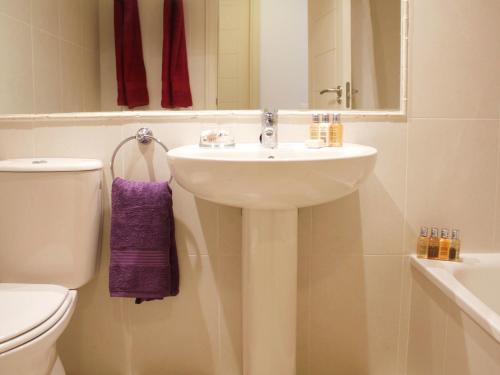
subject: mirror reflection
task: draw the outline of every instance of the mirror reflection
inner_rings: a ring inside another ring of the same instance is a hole
[[[31,13],[0,4],[0,45],[10,52],[2,59],[0,81],[0,114],[15,114],[100,111],[183,109],[259,109],[264,107],[285,109],[396,110],[400,108],[400,27],[401,21],[400,0],[182,0],[124,0],[116,2],[112,0],[38,0],[33,2]],[[117,12],[116,3],[128,4],[136,2],[136,18]],[[128,91],[124,89],[124,81],[129,83]],[[183,41],[185,45],[185,60],[183,56]],[[178,4],[184,5],[179,13]]]

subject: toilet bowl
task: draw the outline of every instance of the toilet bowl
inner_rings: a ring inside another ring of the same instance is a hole
[[[56,353],[55,345],[57,340],[68,324],[75,308],[77,292],[60,286],[39,284],[0,284],[0,375],[40,375],[44,374],[59,375],[64,374]]]
[[[102,214],[102,161],[90,159],[21,159],[0,161],[0,375],[65,375],[64,368],[56,350],[56,342],[68,324],[75,309],[77,297],[76,289],[86,284],[95,276],[100,255],[100,233]]]

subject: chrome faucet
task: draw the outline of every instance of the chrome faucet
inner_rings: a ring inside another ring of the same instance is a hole
[[[262,118],[262,125],[261,130],[260,141],[263,147],[268,148],[276,148],[278,145],[278,115],[277,111],[270,111],[264,110]]]

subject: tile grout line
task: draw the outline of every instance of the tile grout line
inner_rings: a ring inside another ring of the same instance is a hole
[[[307,361],[307,375],[310,375],[312,352],[311,348],[312,338],[311,331],[312,323],[311,300],[312,302],[311,273],[311,265],[312,267],[311,257],[309,256],[307,259],[307,323],[307,334],[306,338],[307,342],[307,351],[306,355]],[[309,232],[310,237],[308,242],[309,251],[309,255],[311,255],[312,250],[313,238],[313,207],[310,211],[309,226]]]
[[[222,327],[222,303],[220,294],[220,290],[217,290],[217,347],[218,345],[217,352],[217,363],[216,367],[219,372],[222,365],[222,333],[221,335]],[[216,265],[216,274],[219,275],[221,268],[221,258],[217,256]]]
[[[499,143],[500,137],[500,119],[497,126],[496,149],[496,166],[495,170],[496,174],[495,179],[495,186],[494,207],[494,211],[492,227],[491,245],[491,249],[494,249],[498,238],[498,234],[496,229],[497,225],[497,221],[499,216],[498,209],[498,205],[499,199],[498,195],[500,191],[499,186],[500,181],[499,177],[500,169],[500,141]]]
[[[31,80],[32,80],[31,85],[32,91],[31,108],[31,112],[35,114],[35,92],[36,88],[35,81],[35,68],[34,45],[34,41],[33,18],[33,10],[32,1],[30,1],[30,22],[29,24],[30,32],[31,66],[31,71],[32,75]]]
[[[405,162],[404,185],[404,197],[403,220],[403,225],[402,229],[403,233],[402,240],[402,252],[403,254],[401,262],[401,269],[400,273],[401,277],[400,300],[398,323],[398,335],[397,358],[397,362],[405,375],[407,371],[407,355],[409,331],[409,323],[407,329],[403,325],[403,321],[402,316],[404,304],[406,304],[405,291],[409,290],[406,284],[406,260],[408,256],[407,241],[407,226],[408,200],[408,187],[409,153],[409,136],[411,123],[411,119],[408,119],[405,128],[406,132],[405,137]],[[407,330],[406,340],[405,344],[401,342],[403,333],[403,329]]]
[[[402,338],[403,326],[403,321],[402,317],[403,313],[403,306],[406,302],[405,296],[406,284],[405,278],[406,262],[407,255],[402,255],[401,264],[401,270],[400,274],[401,278],[400,297],[399,310],[398,318],[397,353],[397,358],[396,362],[400,365],[398,367],[404,371],[403,374],[407,373],[406,372],[406,352],[404,355],[404,359],[402,358],[403,352],[408,349],[403,348],[403,344],[401,342]]]
[[[218,362],[216,366],[219,372],[222,365],[222,333],[221,335],[222,327],[222,303],[221,299],[220,290],[217,290],[217,350]],[[222,259],[220,256],[221,250],[221,230],[220,219],[221,217],[220,212],[220,208],[218,205],[216,208],[216,220],[217,226],[216,231],[217,235],[216,248],[216,275],[220,275]]]
[[[63,85],[64,77],[63,58],[62,54],[63,42],[60,37],[62,33],[61,18],[61,4],[58,0],[57,9],[57,17],[59,38],[57,38],[58,42],[58,49],[59,71],[59,107],[61,111],[64,111],[64,90]]]
[[[448,311],[446,311],[445,310],[446,318],[445,316],[444,336],[443,349],[444,351],[442,356],[441,371],[441,375],[445,375],[446,367],[446,353],[448,342],[448,335],[449,323],[450,317]],[[446,304],[447,310],[448,310],[448,305],[451,301],[447,301]]]

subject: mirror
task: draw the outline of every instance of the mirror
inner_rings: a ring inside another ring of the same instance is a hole
[[[190,84],[194,110],[260,109],[265,107],[295,110],[360,110],[364,111],[399,110],[401,99],[401,0],[184,0],[184,15]],[[3,47],[0,81],[0,114],[17,114],[116,111],[125,111],[127,107],[117,105],[117,93],[113,11],[113,0],[64,0],[60,1],[36,0],[26,10],[23,2],[0,2],[0,43]],[[143,52],[150,104],[133,110],[160,110],[163,30],[163,0],[138,0]]]

